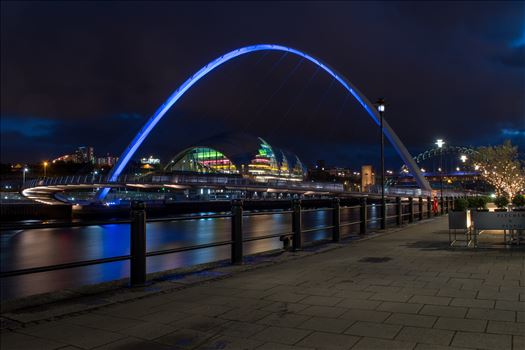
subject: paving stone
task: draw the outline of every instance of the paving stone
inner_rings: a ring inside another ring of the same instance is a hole
[[[300,301],[300,303],[308,304],[310,305],[329,306],[333,306],[339,303],[344,299],[342,298],[336,297],[314,296],[308,296]]]
[[[145,322],[138,325],[120,330],[119,333],[134,337],[149,340],[151,340],[173,332],[177,329],[175,327],[151,322]]]
[[[376,323],[358,321],[345,331],[345,334],[349,334],[359,336],[380,338],[393,339],[397,334],[402,327],[397,325],[391,325]]]
[[[513,336],[513,348],[514,350],[525,349],[525,336]]]
[[[355,321],[335,318],[317,317],[312,317],[298,326],[300,328],[307,329],[324,332],[341,333],[351,325]]]
[[[408,288],[402,288],[400,292],[402,294],[407,294],[425,296],[436,296],[438,289],[434,288],[419,288],[412,287]]]
[[[376,293],[372,292],[360,291],[347,290],[344,290],[338,292],[333,295],[337,297],[338,297],[354,299],[367,299]]]
[[[499,335],[482,333],[466,332],[457,332],[452,341],[452,346],[464,347],[481,349],[492,350],[511,350],[512,346],[512,337],[509,335]]]
[[[60,321],[19,329],[18,332],[67,344],[83,348],[90,348],[103,345],[125,337],[125,336],[117,333],[71,324],[61,321]]]
[[[203,315],[212,317],[220,315],[225,313],[233,309],[232,307],[223,305],[200,305],[187,311],[186,312],[190,314]]]
[[[270,313],[265,311],[259,310],[255,310],[245,309],[237,308],[239,309],[234,309],[218,316],[219,318],[228,320],[248,322],[254,322],[259,320],[269,315]]]
[[[520,311],[518,312],[517,313],[517,322],[525,322],[525,311]]]
[[[373,300],[387,301],[398,302],[405,302],[409,300],[412,296],[411,294],[391,293],[377,293],[368,299]]]
[[[372,310],[376,309],[381,303],[381,301],[371,300],[346,299],[345,299],[335,306],[340,307],[341,307],[357,309]]]
[[[96,348],[98,350],[142,350],[146,349],[151,350],[170,350],[174,349],[171,346],[157,343],[158,342],[149,341],[142,339],[132,337],[128,337]],[[65,350],[68,348],[60,348],[60,350]],[[74,349],[79,349],[78,347]]]
[[[166,310],[160,311],[141,316],[136,318],[144,321],[148,321],[166,324],[170,324],[171,323],[191,316],[186,313],[179,312],[172,310],[168,309]],[[121,320],[118,324],[118,325],[123,324]]]
[[[483,291],[479,291],[479,292],[476,298],[479,299],[500,300],[515,301],[519,301],[519,294],[517,291],[507,292],[484,291]]]
[[[297,313],[301,311],[310,307],[309,305],[296,303],[277,302],[273,302],[273,303],[267,306],[261,308],[261,310],[269,312],[286,312]]]
[[[497,300],[496,303],[495,308],[497,309],[515,311],[525,311],[525,302],[511,301],[507,301]]]
[[[495,302],[494,300],[471,299],[466,298],[453,298],[453,299],[450,304],[452,306],[463,306],[477,308],[494,308]]]
[[[258,333],[267,328],[267,325],[261,324],[252,323],[244,322],[232,321],[227,323],[224,328],[219,332],[226,336],[241,338],[245,338],[250,337],[256,333]]]
[[[178,348],[185,349],[192,349],[198,346],[203,344],[207,341],[211,339],[214,335],[213,333],[209,333],[186,329],[182,329],[166,335],[156,339],[155,341],[159,343],[174,346],[177,350]]]
[[[476,298],[478,291],[476,290],[466,290],[451,288],[442,288],[444,289],[440,289],[437,293],[437,296],[449,297],[466,298]]]
[[[450,317],[465,317],[468,309],[466,307],[446,306],[429,305],[425,305],[420,311],[419,313],[423,315],[439,316]]]
[[[43,350],[47,350],[56,349],[65,346],[66,344],[51,340],[47,339],[40,338],[28,335],[14,332],[2,332],[0,336],[0,349],[34,350],[35,349]]]
[[[293,303],[298,302],[306,298],[307,296],[303,294],[299,294],[290,292],[283,292],[279,293],[273,294],[264,298],[267,300],[285,302]]]
[[[311,330],[298,329],[283,327],[269,327],[264,330],[254,335],[251,339],[255,339],[268,342],[272,342],[291,345],[298,342],[312,332]]]
[[[226,327],[229,321],[222,319],[204,316],[199,315],[195,315],[185,319],[179,320],[169,324],[176,329],[185,329],[198,331],[205,332],[214,331],[218,331]]]
[[[310,287],[312,288],[308,288],[302,289],[297,291],[297,293],[315,296],[333,296],[336,292],[337,291],[331,288],[321,287]]]
[[[488,321],[484,320],[470,319],[458,318],[440,317],[435,324],[434,327],[435,328],[450,330],[466,331],[473,332],[484,332]]]
[[[402,325],[404,326],[408,326],[427,327],[431,328],[434,324],[438,317],[432,316],[421,315],[409,314],[395,313],[386,319],[385,323]]]
[[[309,319],[312,316],[306,315],[297,314],[289,313],[273,313],[258,321],[258,323],[268,325],[275,326],[280,327],[278,326],[290,327],[294,328],[295,327]]]
[[[448,345],[450,342],[455,332],[445,330],[425,328],[413,327],[408,327],[404,327],[395,338],[397,340],[407,341],[419,343],[435,344],[440,345]]]
[[[384,302],[376,308],[379,311],[385,311],[403,313],[417,313],[422,309],[423,305],[423,304],[408,303],[390,302]]]
[[[525,323],[510,322],[494,321],[489,321],[487,329],[487,333],[506,334],[517,335],[517,336],[521,335],[525,335]]]
[[[448,346],[438,345],[432,344],[417,344],[415,350],[472,350],[467,348],[463,348]]]
[[[378,350],[382,349],[395,350],[411,350],[416,346],[416,342],[409,342],[393,340],[389,340],[372,338],[365,337],[360,340],[351,350]]]
[[[257,350],[314,350],[314,348],[310,347],[294,346],[269,342],[268,342],[257,348]]]
[[[259,348],[263,343],[263,342],[251,339],[231,337],[232,336],[219,336],[221,337],[214,338],[210,340],[203,345],[199,346],[199,350],[215,350],[219,349],[224,350],[238,350],[240,349],[247,350]]]
[[[132,319],[112,317],[112,316],[93,314],[95,313],[91,313],[65,318],[64,317],[63,322],[84,326],[95,328],[108,331],[118,331],[122,329],[128,328],[144,323],[143,321]]]
[[[411,303],[427,304],[434,305],[448,305],[452,299],[448,297],[428,296],[414,295],[409,301]]]
[[[495,309],[477,308],[470,308],[467,314],[467,318],[484,320],[507,321],[514,321],[516,317],[514,311],[502,310]]]
[[[340,316],[344,313],[347,312],[348,309],[340,307],[320,306],[309,306],[297,313],[311,316],[328,317],[336,318]],[[361,310],[359,311],[363,311],[365,310]]]
[[[344,350],[349,349],[361,339],[355,336],[339,334],[320,332],[314,332],[296,344],[300,346],[319,348],[317,349],[336,350]]]
[[[351,309],[341,314],[340,318],[348,320],[357,321],[364,321],[375,322],[379,323],[384,321],[392,313],[388,312],[380,311],[367,310]]]

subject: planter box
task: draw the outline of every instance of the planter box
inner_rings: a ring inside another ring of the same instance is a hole
[[[467,229],[471,226],[470,211],[451,211],[448,215],[448,219],[449,229]]]
[[[472,213],[472,218],[474,229],[479,230],[501,230],[518,229],[520,230],[525,229],[525,212],[484,212],[476,211]]]

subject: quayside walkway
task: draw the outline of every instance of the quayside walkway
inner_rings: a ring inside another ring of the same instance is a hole
[[[308,349],[525,349],[525,252],[521,250],[485,250],[449,249],[446,216],[396,230],[371,239],[333,246],[338,248],[234,274],[230,277],[205,281],[179,289],[108,306],[96,307],[96,298],[91,304],[92,309],[62,316],[54,319],[3,330],[1,336],[1,349],[255,349],[263,350]]]

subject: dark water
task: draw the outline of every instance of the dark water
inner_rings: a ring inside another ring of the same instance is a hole
[[[0,232],[1,254],[1,270],[6,271],[129,254],[129,224],[110,224],[80,227],[33,229]],[[20,297],[108,281],[127,277],[129,273],[129,261],[124,261],[63,270],[11,277],[1,279],[1,296],[2,300]],[[147,223],[147,251],[153,251],[230,240],[230,218],[214,218],[182,221]],[[183,267],[226,259],[230,258],[230,247],[227,245],[159,256],[149,257],[147,261],[147,272],[154,272]],[[278,233],[291,232],[291,213],[249,216],[243,218],[243,233],[246,238]],[[312,212],[304,212],[302,216],[303,229],[332,225],[332,212],[323,210]],[[273,238],[244,243],[244,255],[282,248],[282,242],[277,238]],[[304,241],[309,242],[331,237],[331,230],[324,229],[304,234]],[[359,221],[359,209],[341,209],[341,223]],[[342,236],[358,232],[359,224],[341,227]],[[370,207],[369,218],[373,218],[380,208]],[[369,227],[377,226],[374,222]]]

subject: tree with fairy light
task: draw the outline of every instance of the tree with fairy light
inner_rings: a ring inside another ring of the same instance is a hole
[[[522,162],[518,157],[518,150],[517,146],[513,146],[510,140],[506,140],[502,145],[482,147],[478,148],[476,153],[472,154],[472,162],[475,168],[479,170],[481,176],[484,180],[495,188],[496,195],[500,196],[504,196],[511,199],[517,194],[521,192],[525,189],[525,170]]]

